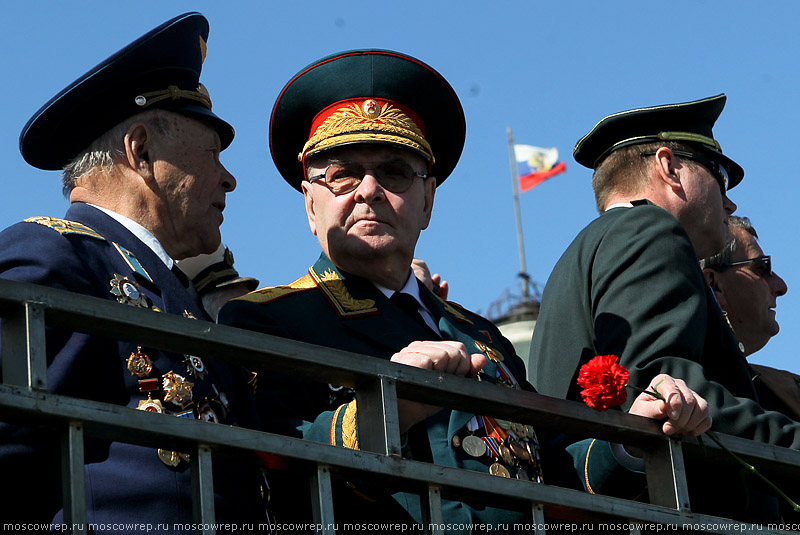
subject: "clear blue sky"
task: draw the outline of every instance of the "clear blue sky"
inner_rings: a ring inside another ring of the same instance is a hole
[[[606,114],[636,107],[692,100],[725,92],[729,102],[714,131],[725,152],[746,168],[746,178],[731,194],[742,215],[750,216],[762,237],[761,243],[790,288],[777,303],[782,332],[750,360],[800,371],[793,359],[794,327],[800,323],[800,251],[793,241],[798,179],[790,168],[800,124],[800,39],[795,25],[800,18],[800,3],[792,1],[536,1],[276,1],[33,1],[5,3],[0,41],[2,67],[0,148],[6,167],[0,227],[34,215],[62,216],[68,204],[61,196],[58,173],[33,170],[18,155],[18,135],[28,118],[49,98],[99,61],[165,20],[187,11],[200,11],[209,19],[211,28],[203,80],[210,91],[216,112],[237,127],[237,137],[222,159],[238,180],[238,188],[228,199],[222,238],[235,252],[237,269],[270,285],[286,283],[302,275],[318,254],[318,245],[308,229],[300,195],[281,180],[267,152],[267,120],[277,94],[293,74],[312,61],[336,51],[365,47],[394,49],[416,56],[438,69],[460,94],[467,116],[467,144],[459,166],[437,194],[432,226],[423,233],[417,253],[451,282],[451,299],[483,312],[508,288],[517,291],[519,266],[505,127],[510,126],[518,143],[558,147],[568,170],[521,197],[528,271],[542,287],[556,261],[578,231],[596,216],[590,184],[591,172],[577,165],[570,155],[575,142]]]

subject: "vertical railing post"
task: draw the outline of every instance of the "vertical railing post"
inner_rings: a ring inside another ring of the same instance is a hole
[[[2,318],[2,364],[3,382],[7,384],[42,391],[47,389],[46,369],[47,365],[46,356],[44,309],[39,305],[25,301],[18,309]]]
[[[205,535],[215,535],[216,531],[213,527],[215,520],[215,512],[212,457],[210,448],[205,445],[197,444],[191,457],[191,473],[193,520],[198,527],[195,533]]]
[[[312,474],[310,480],[311,485],[312,507],[312,516],[314,524],[319,527],[315,531],[316,535],[335,535],[335,524],[331,480],[329,466],[320,464]]]
[[[87,530],[84,448],[84,441],[83,428],[81,422],[70,422],[61,439],[62,492],[64,523],[68,526],[73,535],[86,534]]]
[[[546,532],[545,527],[545,523],[544,508],[542,504],[534,503],[531,506],[532,520],[534,528],[533,532],[537,535],[544,535]]]
[[[645,454],[645,465],[649,494],[651,503],[683,511],[690,511],[690,506],[684,461],[680,440],[671,438],[666,440],[661,440],[653,447],[647,450]]]
[[[381,376],[357,389],[356,400],[358,411],[358,430],[359,446],[361,450],[374,452],[386,455],[401,455],[401,445],[399,427],[397,403],[396,382],[390,378]]]
[[[424,527],[423,528],[426,535],[441,535],[444,533],[443,526],[444,523],[442,509],[441,491],[439,487],[431,484],[427,488],[427,493],[421,497],[421,509]]]

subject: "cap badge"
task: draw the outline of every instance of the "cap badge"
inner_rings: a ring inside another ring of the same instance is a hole
[[[374,119],[379,116],[381,111],[381,107],[376,101],[372,99],[368,99],[362,104],[362,109],[366,117],[370,119]]]

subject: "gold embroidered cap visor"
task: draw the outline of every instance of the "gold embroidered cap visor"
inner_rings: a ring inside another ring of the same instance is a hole
[[[180,113],[207,123],[218,132],[223,150],[234,138],[234,128],[211,111],[211,100],[207,91],[199,82],[209,29],[208,22],[202,14],[192,12],[175,17],[149,32],[103,61],[60,92],[35,113],[23,129],[20,138],[20,153],[31,166],[47,170],[59,170],[105,132],[132,115],[151,109],[164,109]]]
[[[729,178],[728,190],[734,187],[743,179],[744,171],[740,165],[722,153],[720,145],[713,137],[712,129],[726,102],[726,94],[721,94],[716,96],[690,102],[635,109],[610,115],[604,118],[587,134],[577,142],[573,154],[576,161],[587,168],[596,169],[603,159],[616,150],[632,145],[663,141],[675,141],[685,143],[698,148],[711,159],[720,162],[728,172]]]
[[[328,56],[308,66],[293,77],[279,95],[272,112],[270,123],[270,148],[273,160],[284,179],[298,191],[305,174],[305,164],[308,157],[332,148],[359,143],[387,144],[416,153],[429,162],[430,172],[440,184],[451,174],[459,159],[464,145],[466,129],[464,114],[460,101],[449,83],[434,69],[413,57],[386,50],[354,50]]]
[[[425,159],[430,170],[435,161],[430,145],[425,138],[424,126],[420,118],[410,109],[396,102],[371,98],[358,98],[335,103],[318,114],[312,123],[309,139],[298,156],[305,171],[308,157],[330,148],[357,143],[380,143],[392,145],[415,152]]]

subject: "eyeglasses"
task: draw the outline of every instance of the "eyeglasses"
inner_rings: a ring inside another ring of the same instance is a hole
[[[721,266],[725,269],[735,266],[740,265],[753,264],[750,270],[756,275],[765,279],[772,275],[771,262],[771,255],[764,255],[758,257],[730,263]]]
[[[729,173],[726,167],[720,162],[698,153],[694,153],[680,150],[672,150],[673,154],[679,157],[697,162],[707,168],[712,175],[718,182],[723,193],[727,191],[729,180]],[[640,157],[646,157],[655,155],[657,150],[649,150],[641,153]]]
[[[399,194],[406,192],[411,186],[416,177],[427,179],[429,175],[416,172],[405,162],[401,160],[393,160],[366,167],[360,163],[346,162],[330,163],[322,174],[308,177],[309,182],[323,179],[328,188],[336,195],[346,194],[356,189],[361,183],[368,169],[371,168],[372,174],[382,188],[394,193]]]

